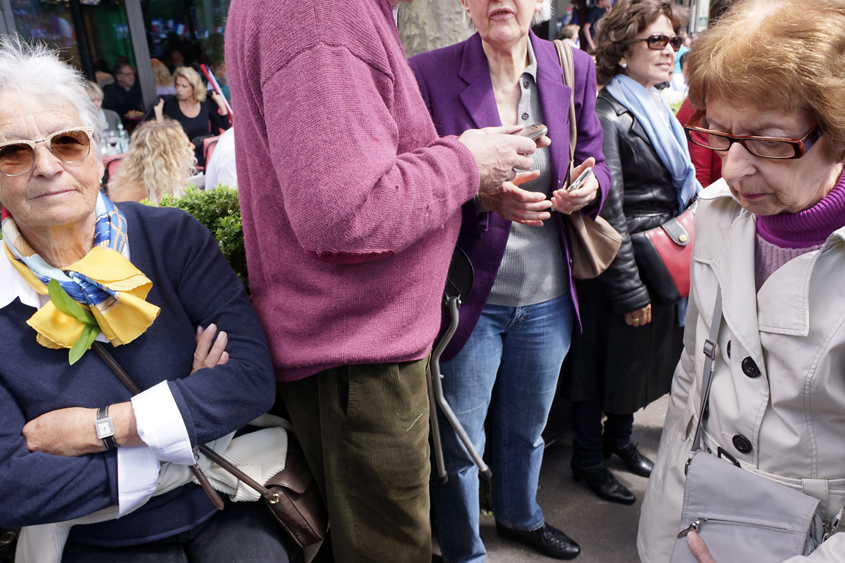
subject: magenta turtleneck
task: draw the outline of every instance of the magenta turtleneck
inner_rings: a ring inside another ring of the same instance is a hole
[[[803,248],[823,244],[830,235],[845,224],[845,174],[842,174],[833,190],[811,208],[794,214],[787,213],[775,215],[757,217],[757,232],[766,241],[783,248]]]
[[[794,214],[786,213],[777,215],[757,216],[757,233],[755,249],[755,273],[757,290],[779,268],[787,262],[807,252],[819,249],[833,232],[845,225],[845,173],[843,173],[833,190],[811,208]]]

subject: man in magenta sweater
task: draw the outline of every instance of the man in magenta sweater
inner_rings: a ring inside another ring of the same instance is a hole
[[[530,169],[535,142],[508,134],[518,127],[477,130],[439,139],[400,43],[393,13],[400,0],[277,1],[232,0],[227,27],[226,52],[233,102],[237,110],[236,148],[241,206],[253,300],[270,341],[278,387],[328,506],[336,561],[430,563],[427,359],[440,323],[440,300],[450,259],[459,233],[461,205],[481,193],[497,194],[501,212],[522,221],[549,219],[550,202],[505,182],[514,177],[513,169]]]

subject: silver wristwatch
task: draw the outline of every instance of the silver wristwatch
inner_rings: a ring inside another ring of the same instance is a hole
[[[102,440],[107,449],[117,449],[117,444],[114,438],[115,431],[112,419],[108,415],[108,406],[105,407],[100,407],[97,412],[97,418],[95,424],[95,428],[98,438]]]

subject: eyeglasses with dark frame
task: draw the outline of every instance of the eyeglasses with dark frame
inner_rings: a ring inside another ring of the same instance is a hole
[[[9,177],[19,176],[27,173],[34,169],[36,154],[35,149],[37,144],[45,143],[54,156],[65,163],[74,163],[82,161],[90,155],[91,139],[94,131],[94,127],[76,127],[55,132],[40,140],[16,140],[0,143],[0,173]]]
[[[818,125],[814,125],[800,138],[794,139],[790,138],[735,135],[710,130],[699,126],[704,119],[704,112],[696,112],[690,119],[684,128],[690,142],[703,147],[719,152],[728,151],[734,143],[739,143],[751,154],[760,158],[781,160],[802,158],[822,136],[822,131]]]
[[[648,48],[652,50],[663,50],[670,43],[674,51],[678,52],[683,43],[683,38],[679,36],[670,37],[663,34],[655,34],[645,38],[632,40],[631,43],[646,42]]]

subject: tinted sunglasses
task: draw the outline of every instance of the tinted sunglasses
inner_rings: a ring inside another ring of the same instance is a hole
[[[26,174],[34,168],[36,155],[35,150],[37,144],[46,142],[49,149],[55,157],[66,163],[73,163],[83,161],[90,153],[91,139],[94,129],[93,127],[78,127],[55,132],[37,141],[19,140],[0,143],[0,173],[12,177]]]
[[[646,38],[633,40],[631,43],[642,42],[646,42],[648,48],[654,50],[664,50],[668,43],[672,46],[673,50],[678,52],[683,43],[683,38],[679,36],[669,37],[662,34],[655,34]]]

